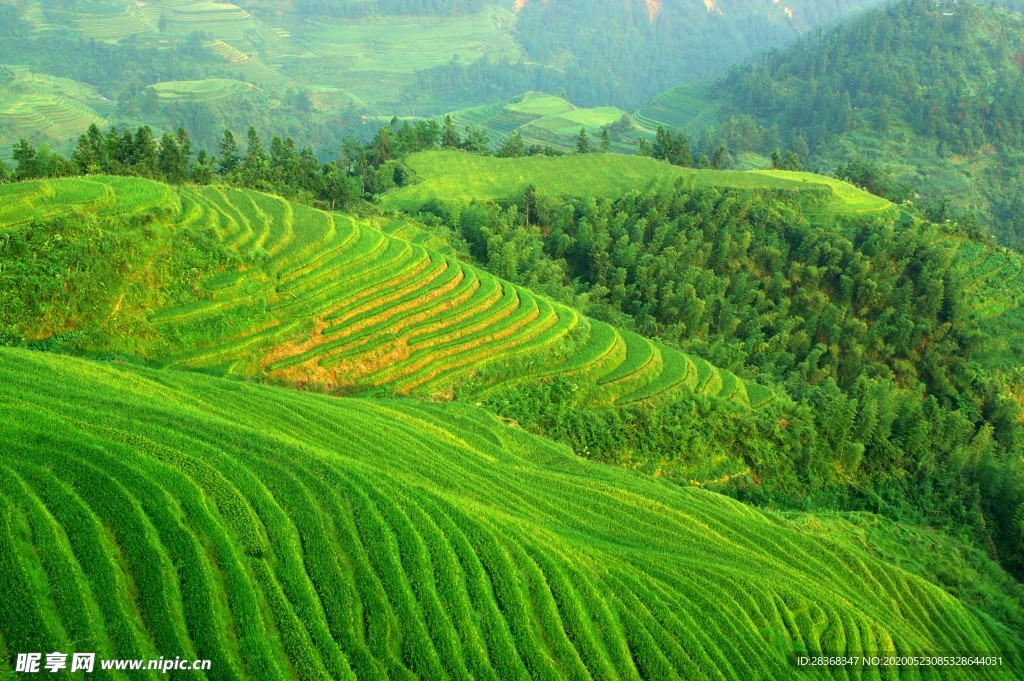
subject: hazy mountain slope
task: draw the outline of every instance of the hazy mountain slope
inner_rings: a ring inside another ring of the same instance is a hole
[[[158,128],[185,126],[193,137],[212,148],[222,128],[255,125],[264,134],[287,132],[304,144],[335,148],[345,128],[361,135],[363,116],[427,115],[504,100],[531,89],[555,92],[564,87],[573,101],[585,106],[617,106],[630,110],[668,84],[715,75],[754,52],[789,41],[811,26],[833,22],[875,0],[834,0],[788,4],[764,0],[706,3],[696,0],[662,2],[653,13],[645,1],[528,3],[518,9],[515,2],[379,0],[375,2],[189,2],[185,0],[114,0],[78,1],[0,0],[0,31],[11,38],[0,41],[0,63],[75,82],[46,89],[23,84],[6,89],[0,77],[0,102],[23,95],[34,96],[18,105],[29,117],[9,122],[0,117],[0,146],[23,135],[61,146],[86,128],[75,90],[87,89],[110,105],[84,107],[84,115],[117,123],[146,122]],[[67,124],[56,130],[30,118],[53,110]]]
[[[517,33],[531,59],[565,69],[572,78],[566,88],[572,100],[588,106],[611,103],[632,108],[659,88],[718,75],[738,61],[794,39],[811,28],[832,23],[849,14],[879,4],[881,0],[687,0],[662,0],[658,2],[605,0],[582,3],[569,0],[535,1],[527,2],[519,15]]]
[[[1019,189],[1024,172],[1020,156],[1024,148],[1024,85],[1020,46],[1024,41],[1024,18],[993,6],[963,2],[913,0],[880,9],[825,35],[773,54],[735,71],[722,81],[702,88],[683,87],[661,94],[638,111],[637,119],[646,126],[662,124],[686,127],[699,137],[706,126],[733,152],[754,151],[765,154],[780,146],[795,149],[812,166],[831,170],[841,163],[858,158],[893,167],[897,179],[934,202],[948,201],[956,209],[973,213],[1010,245],[1024,240],[1024,200]]]

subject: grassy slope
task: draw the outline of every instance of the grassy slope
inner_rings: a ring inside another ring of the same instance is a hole
[[[891,208],[892,204],[887,200],[869,193],[846,182],[829,177],[808,172],[772,170],[750,171],[762,175],[813,184],[824,185],[828,186],[844,212],[853,214],[874,213],[885,211]]]
[[[20,263],[7,272],[0,301],[15,335],[38,341],[72,332],[82,335],[72,345],[88,352],[112,352],[156,363],[273,380],[328,391],[370,390],[448,396],[454,387],[471,380],[476,391],[559,374],[574,377],[597,403],[655,400],[678,391],[698,391],[749,404],[747,385],[728,379],[697,384],[695,375],[674,370],[689,364],[686,355],[597,322],[415,242],[388,235],[365,222],[328,214],[267,195],[216,187],[170,187],[142,179],[91,177],[0,186],[0,231],[18,230],[17,244],[34,243],[10,258]],[[40,229],[22,228],[33,220],[77,212],[83,216],[74,235],[59,224]],[[38,286],[55,272],[75,271],[67,286]],[[83,250],[56,256],[55,245],[80,244]],[[764,388],[751,393],[763,404]]]
[[[252,89],[252,84],[230,79],[213,78],[196,81],[168,81],[156,84],[152,87],[161,99],[177,101],[207,101],[231,96]]]
[[[215,678],[373,679],[378,678],[793,678],[792,653],[984,653],[1004,655],[1003,675],[1020,671],[1024,653],[1017,635],[939,589],[847,543],[798,531],[787,521],[702,490],[679,488],[586,462],[469,406],[329,398],[182,373],[126,368],[24,351],[0,351],[0,661],[17,651],[94,649],[102,657],[195,657],[212,659]],[[992,670],[901,671],[884,678],[999,678]],[[841,678],[880,678],[855,668]]]
[[[890,204],[845,183],[808,173],[718,171],[681,168],[648,158],[611,154],[570,155],[559,157],[534,157],[507,159],[479,156],[456,151],[432,151],[412,155],[405,161],[421,181],[385,195],[382,200],[385,205],[405,209],[415,209],[431,199],[478,200],[499,200],[517,197],[531,183],[548,194],[561,195],[607,197],[635,189],[664,187],[680,181],[694,187],[709,186],[748,189],[812,190],[829,196],[835,213],[856,213],[889,208]]]

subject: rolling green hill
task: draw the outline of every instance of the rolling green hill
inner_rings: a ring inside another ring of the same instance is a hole
[[[529,184],[550,195],[609,197],[635,189],[663,189],[681,181],[684,186],[784,190],[806,193],[815,203],[814,209],[830,216],[858,214],[892,210],[892,204],[844,182],[811,173],[790,173],[783,171],[720,171],[683,168],[649,158],[610,154],[571,155],[558,157],[500,158],[481,156],[458,151],[432,151],[413,154],[404,161],[419,181],[384,195],[382,205],[408,210],[420,207],[432,200],[507,200],[520,197]]]
[[[556,375],[575,378],[598,404],[650,401],[680,390],[708,394],[755,406],[769,402],[775,393],[637,335],[618,330],[421,245],[390,236],[365,221],[321,212],[262,193],[217,187],[171,187],[138,178],[95,177],[21,183],[0,187],[0,234],[5,234],[4,255],[9,262],[0,307],[6,311],[5,335],[42,343],[65,342],[83,351],[123,354],[162,366],[201,369],[335,392],[362,390],[448,396],[455,387],[471,380],[478,391]],[[38,286],[52,268],[60,274],[54,282]]]
[[[759,679],[795,678],[795,654],[924,654],[956,651],[1001,657],[1001,669],[888,669],[884,678],[1009,678],[1024,664],[1019,635],[918,577],[880,561],[854,541],[801,529],[785,519],[701,490],[675,487],[584,461],[470,406],[397,400],[335,399],[173,371],[153,371],[4,348],[0,360],[0,670],[20,651],[95,650],[99,657],[211,659],[209,678],[312,679],[432,678]],[[835,674],[842,678],[880,678],[877,670],[855,668]]]

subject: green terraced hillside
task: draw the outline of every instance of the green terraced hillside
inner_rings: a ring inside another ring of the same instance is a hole
[[[212,660],[211,679],[785,679],[801,677],[790,661],[795,654],[919,654],[955,651],[1002,656],[1002,669],[843,671],[808,678],[964,679],[1019,678],[1024,655],[1018,634],[921,579],[877,559],[857,544],[801,532],[788,521],[703,490],[680,488],[582,460],[470,406],[399,400],[338,399],[184,373],[129,368],[27,351],[0,349],[0,651],[0,676],[11,676],[10,655],[18,651],[93,650],[102,658],[188,657]]]
[[[156,84],[152,88],[160,99],[175,101],[183,100],[187,101],[192,100],[208,101],[232,96],[253,89],[253,84],[227,79],[208,79],[197,81],[169,81]]]
[[[418,182],[386,194],[381,200],[385,205],[403,209],[415,209],[432,200],[505,200],[519,197],[530,183],[551,195],[610,197],[633,189],[664,188],[678,182],[693,187],[711,186],[744,189],[778,189],[807,193],[823,202],[817,208],[830,215],[847,215],[891,209],[890,203],[844,182],[811,173],[793,173],[778,171],[697,170],[675,166],[649,158],[610,154],[578,154],[556,157],[501,158],[480,156],[458,151],[429,151],[410,155],[405,163],[416,175]]]
[[[756,170],[749,172],[771,177],[780,178],[808,184],[825,185],[830,188],[833,196],[841,207],[842,212],[849,214],[857,214],[876,213],[886,211],[892,208],[892,203],[886,199],[872,194],[849,183],[826,176],[808,172],[775,170]]]
[[[660,126],[672,129],[686,130],[690,135],[700,135],[705,128],[712,128],[719,124],[720,113],[718,104],[709,95],[709,83],[697,83],[677,87],[662,92],[641,107],[634,115],[636,122],[653,130]]]
[[[53,77],[36,73],[24,67],[12,67],[11,71],[16,77],[10,82],[0,85],[0,147],[7,147],[22,137],[45,140],[57,147],[62,147],[70,139],[77,136],[91,125],[106,126],[108,116],[113,113],[116,103],[100,95],[95,88],[70,79]]]
[[[773,399],[774,393],[632,333],[622,332],[420,244],[389,235],[364,221],[319,211],[266,194],[214,186],[176,188],[136,178],[92,177],[0,186],[0,235],[17,229],[24,244],[29,232],[68,245],[68,256],[50,255],[53,248],[14,254],[8,244],[0,256],[11,264],[0,309],[18,316],[3,333],[46,344],[73,335],[73,346],[85,352],[119,353],[162,366],[209,370],[333,392],[362,390],[444,396],[468,381],[479,391],[557,375],[573,377],[600,404],[653,400],[680,390],[716,396],[757,407]],[[69,285],[40,294],[37,276],[52,269],[73,272]],[[40,219],[57,219],[39,232]]]

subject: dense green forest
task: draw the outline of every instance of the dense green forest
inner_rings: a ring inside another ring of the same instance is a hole
[[[839,228],[807,218],[814,214],[782,193],[680,188],[668,193],[633,193],[614,200],[566,200],[543,197],[543,188],[532,189],[510,206],[438,204],[434,211],[442,225],[466,243],[471,254],[495,273],[574,304],[588,314],[669,342],[751,379],[784,386],[797,404],[746,414],[691,401],[652,414],[636,406],[605,413],[589,412],[575,397],[568,381],[490,395],[487,403],[505,415],[609,461],[678,459],[680,472],[693,463],[686,451],[741,452],[760,484],[743,477],[730,481],[740,498],[800,506],[871,510],[968,534],[984,543],[995,518],[1008,564],[1021,565],[1013,515],[1024,489],[1000,487],[1014,477],[1022,447],[1018,439],[1019,408],[972,358],[981,352],[982,337],[971,327],[965,290],[970,276],[956,258],[963,238],[978,237],[976,227],[934,223],[913,214],[858,219]]]
[[[817,32],[790,49],[774,50],[747,66],[737,68],[710,90],[710,103],[719,108],[713,138],[733,153],[753,151],[766,155],[779,147],[790,148],[812,166],[831,170],[839,166],[846,176],[902,199],[912,188],[936,203],[944,201],[986,223],[1006,244],[1019,244],[1024,238],[1024,199],[1019,189],[1023,172],[1019,154],[1024,147],[1024,82],[1020,46],[1024,40],[1024,20],[1008,10],[966,2],[902,0],[856,19],[829,33]],[[869,173],[863,163],[877,165]]]

